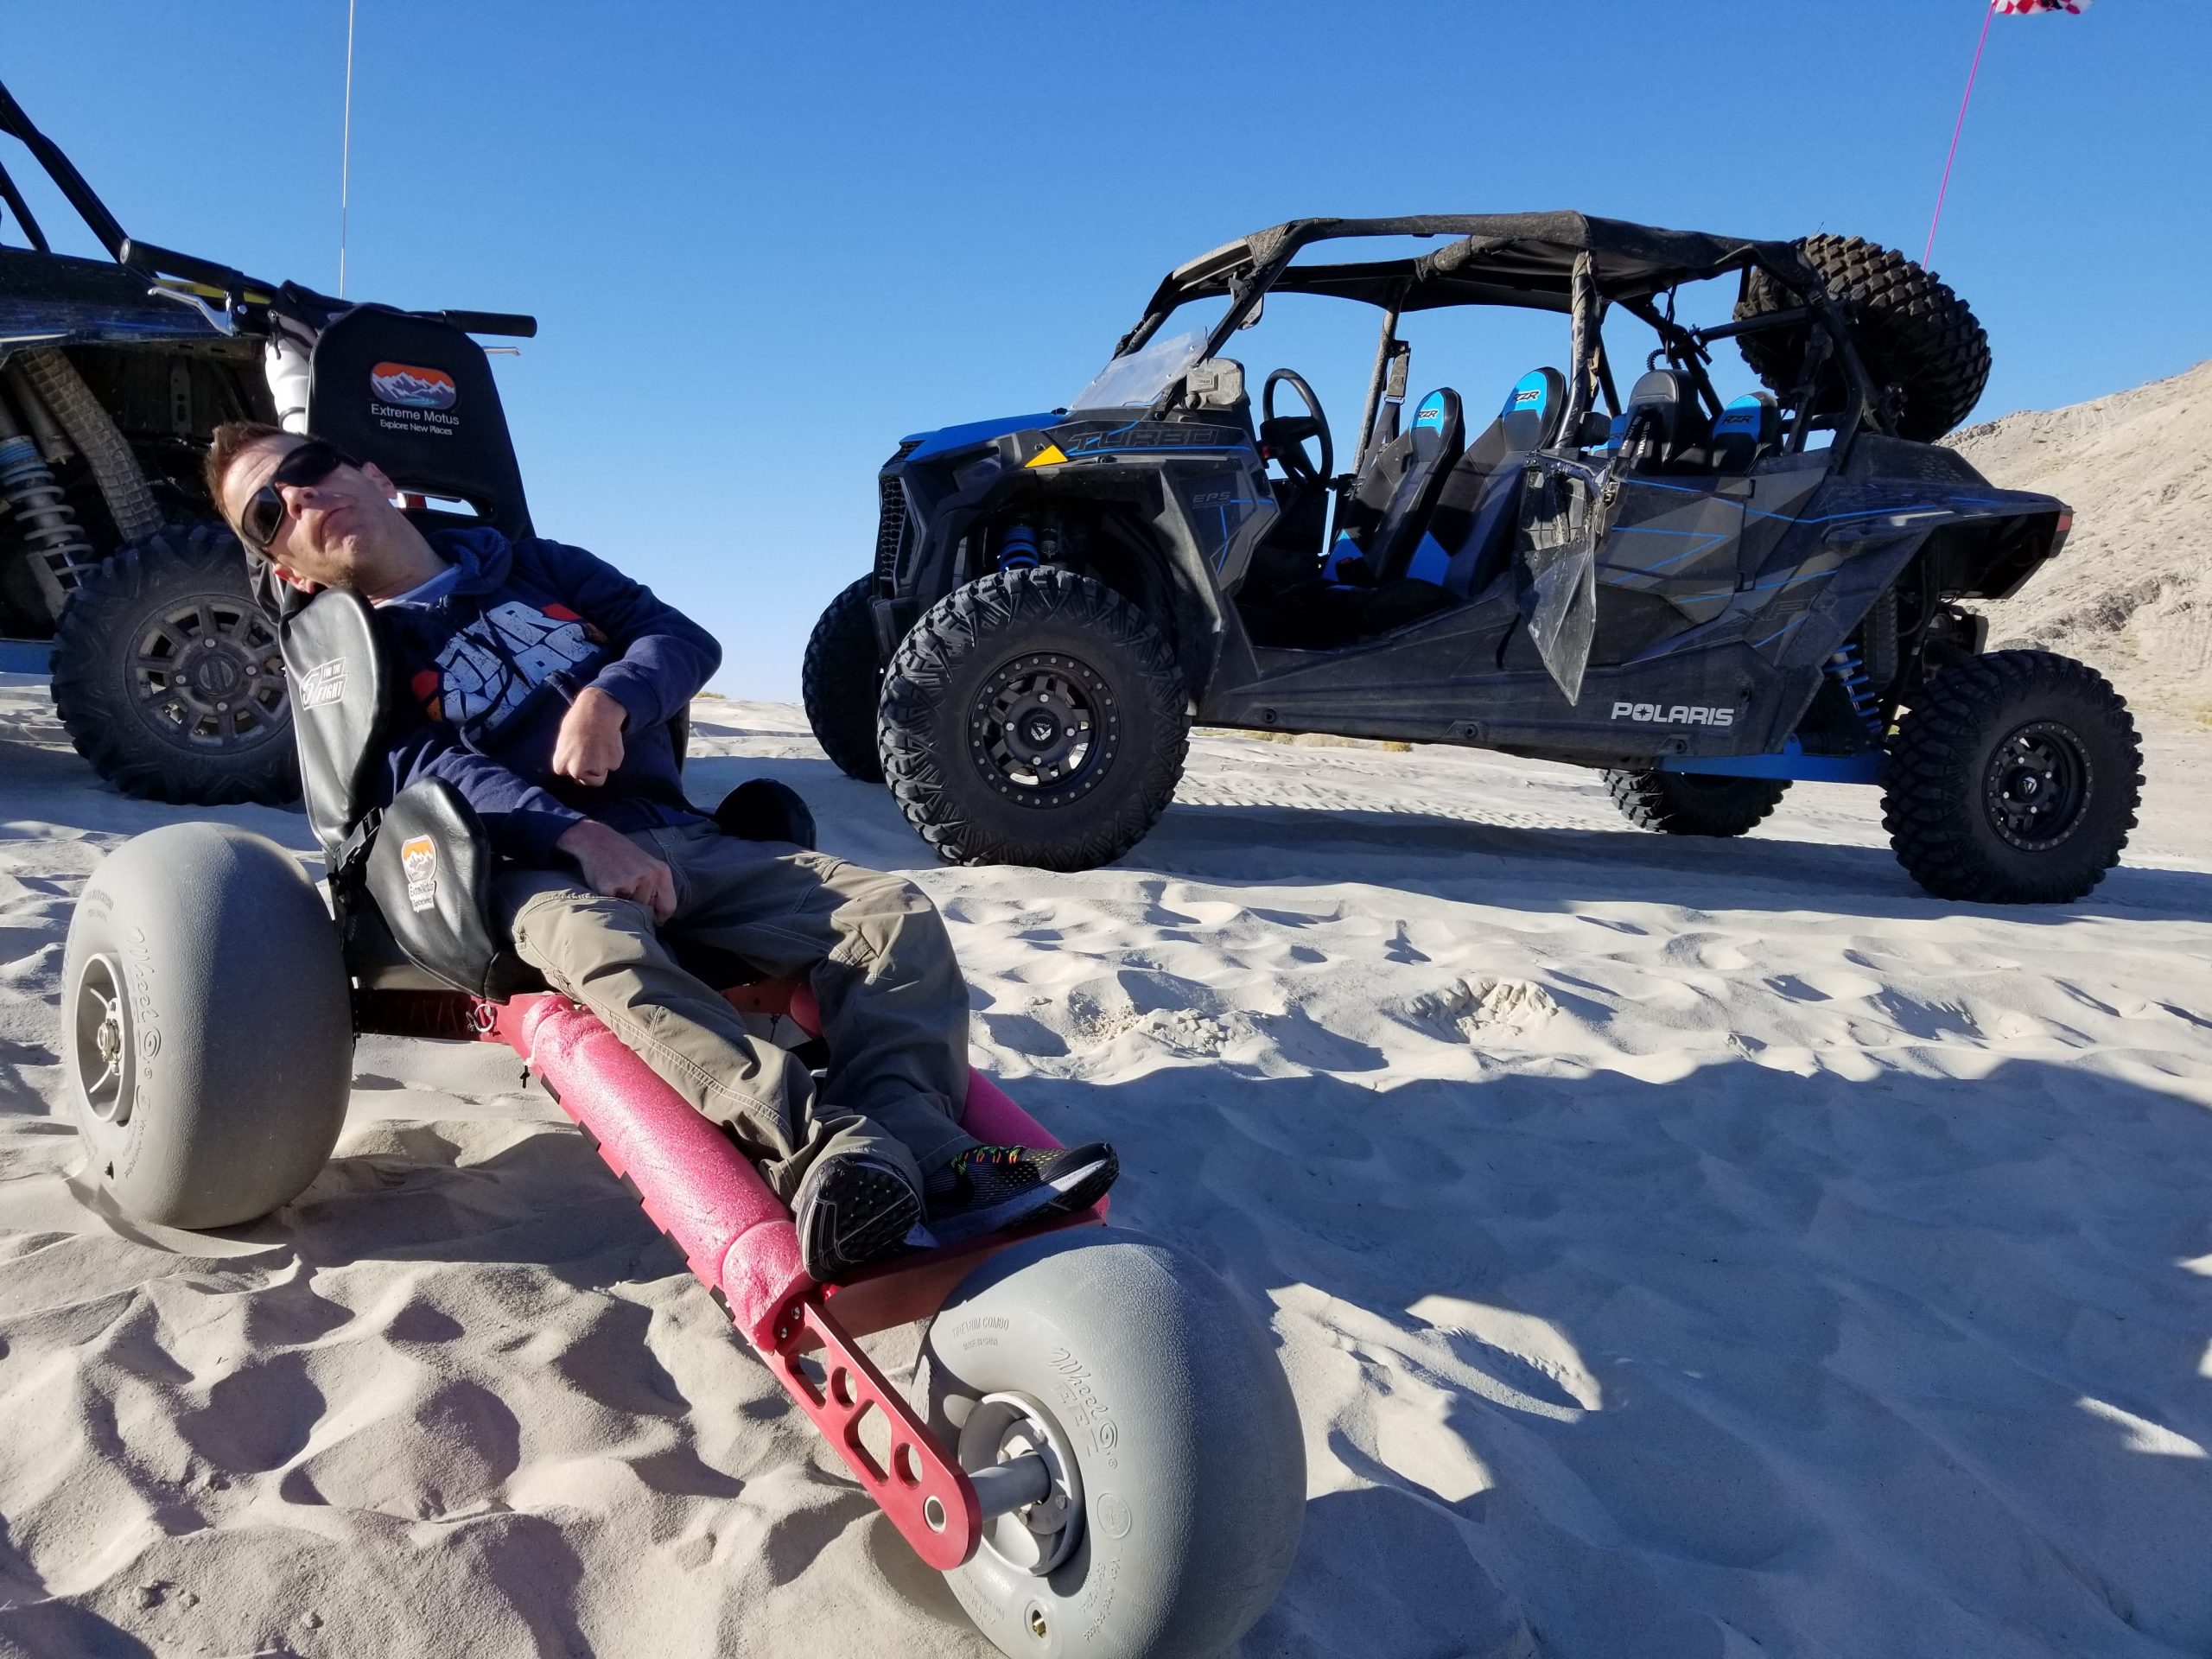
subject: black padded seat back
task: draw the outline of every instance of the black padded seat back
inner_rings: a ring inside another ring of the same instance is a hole
[[[355,593],[333,589],[321,592],[283,620],[278,632],[288,676],[306,813],[333,870],[353,829],[378,803],[385,781],[385,756],[382,741],[390,681],[370,604]]]
[[[1460,398],[1455,391],[1444,387],[1425,396],[1417,405],[1410,427],[1399,442],[1408,445],[1406,463],[1381,514],[1362,541],[1363,556],[1378,586],[1403,576],[1414,555],[1463,441],[1464,416]]]
[[[1469,447],[1448,475],[1431,522],[1431,532],[1451,556],[1441,584],[1455,597],[1465,598],[1481,589],[1503,565],[1517,517],[1522,456],[1557,444],[1567,413],[1567,381],[1560,371],[1547,366],[1533,370],[1515,383],[1497,417]]]
[[[374,463],[404,491],[467,502],[475,517],[432,511],[420,514],[426,526],[487,522],[513,538],[531,534],[531,521],[517,459],[488,358],[470,335],[448,322],[364,304],[341,314],[321,331],[311,355],[308,429],[362,461]]]
[[[1623,413],[1627,416],[1623,445],[1629,450],[1628,465],[1634,469],[1662,469],[1690,459],[1689,452],[1701,448],[1710,435],[1710,427],[1688,378],[1678,371],[1660,368],[1647,372],[1636,382]]]
[[[1782,420],[1779,404],[1772,394],[1762,391],[1738,397],[1726,406],[1712,428],[1712,451],[1717,469],[1732,472],[1747,472],[1758,459],[1774,451],[1781,437]]]

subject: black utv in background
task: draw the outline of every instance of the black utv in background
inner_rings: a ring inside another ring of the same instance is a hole
[[[207,497],[200,467],[213,427],[230,419],[279,420],[276,385],[290,372],[302,410],[311,347],[321,328],[351,308],[306,289],[258,282],[229,267],[132,240],[61,151],[0,86],[0,132],[22,148],[0,158],[0,671],[51,674],[57,711],[74,745],[109,781],[130,794],[175,803],[289,802],[300,791],[287,688],[274,625],[251,595],[242,550]],[[6,162],[26,152],[111,257],[83,258],[57,253]],[[476,332],[530,334],[529,318],[447,312],[440,315]],[[447,389],[394,380],[397,396],[432,404]],[[270,340],[288,333],[295,349],[272,380]]]
[[[874,568],[832,601],[809,645],[804,696],[817,737],[849,774],[886,778],[911,823],[944,858],[1081,869],[1120,856],[1147,834],[1174,791],[1192,722],[1456,744],[1602,767],[1620,809],[1638,825],[1683,835],[1744,834],[1800,779],[1878,785],[1897,857],[1928,891],[1957,899],[2060,902],[2086,894],[2120,856],[2139,798],[2139,747],[2122,700],[2088,667],[2043,652],[1984,652],[1986,623],[1962,602],[2007,596],[2062,548],[2071,514],[2055,499],[1993,488],[1938,439],[1973,408],[1990,368],[1986,335],[1951,290],[1898,254],[1853,238],[1777,243],[1675,232],[1567,213],[1291,222],[1230,244],[1171,272],[1098,378],[1065,410],[949,428],[904,440],[878,480],[882,509]],[[1332,429],[1306,380],[1287,366],[1267,375],[1256,421],[1231,338],[1286,295],[1372,306],[1382,325],[1349,470],[1336,473]],[[1489,390],[1439,385],[1402,414],[1421,314],[1471,306],[1556,314],[1557,361]],[[1736,347],[1762,389],[1723,403],[1712,348]],[[1386,257],[1357,259],[1357,238],[1391,238]]]

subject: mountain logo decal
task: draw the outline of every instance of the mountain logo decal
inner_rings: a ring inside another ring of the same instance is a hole
[[[372,367],[370,377],[373,396],[383,403],[410,409],[447,410],[457,401],[457,389],[452,376],[436,368],[384,361]]]

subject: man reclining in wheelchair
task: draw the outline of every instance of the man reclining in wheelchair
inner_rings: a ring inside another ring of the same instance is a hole
[[[690,804],[680,785],[678,721],[721,658],[713,637],[639,584],[584,550],[486,525],[423,530],[402,511],[389,478],[322,440],[239,422],[218,429],[206,463],[211,495],[266,575],[301,593],[346,589],[367,601],[396,692],[374,718],[384,764],[366,791],[386,806],[418,780],[442,780],[473,812],[499,861],[488,883],[490,920],[520,962],[598,1016],[692,1108],[724,1128],[795,1215],[808,1273],[826,1283],[908,1247],[942,1244],[1090,1207],[1115,1179],[1115,1154],[1103,1142],[1065,1150],[981,1145],[959,1126],[967,1089],[968,993],[942,919],[913,885],[783,840],[743,839]],[[830,1062],[820,1082],[798,1058],[758,1035],[728,1000],[677,959],[699,949],[735,958],[757,976],[801,977],[815,996]],[[294,694],[304,709],[346,691],[300,683]],[[435,891],[410,881],[402,901],[429,909]]]

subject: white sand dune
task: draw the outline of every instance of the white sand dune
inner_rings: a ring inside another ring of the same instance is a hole
[[[1262,1656],[2204,1655],[2212,1630],[2212,731],[2177,723],[2155,731],[2145,828],[2094,901],[2064,910],[1955,909],[1912,888],[1882,843],[1871,792],[1804,785],[1748,841],[1686,843],[1629,830],[1586,772],[1438,749],[1393,753],[1201,737],[1179,804],[1123,865],[1081,875],[925,868],[973,981],[979,1059],[1063,1135],[1113,1137],[1126,1160],[1116,1215],[1209,1262],[1271,1322],[1306,1424],[1311,1491],[1304,1548],[1281,1601],[1240,1649]],[[72,892],[116,839],[172,816],[106,791],[62,746],[37,687],[0,690],[0,1655],[982,1655],[985,1649],[551,1104],[498,1051],[366,1042],[338,1154],[302,1199],[264,1223],[217,1236],[148,1233],[90,1205],[60,1103],[56,978]],[[835,775],[789,707],[702,702],[695,794],[765,771],[808,794],[832,851],[912,868],[925,851],[882,793]],[[299,817],[248,809],[220,815],[307,849]]]

